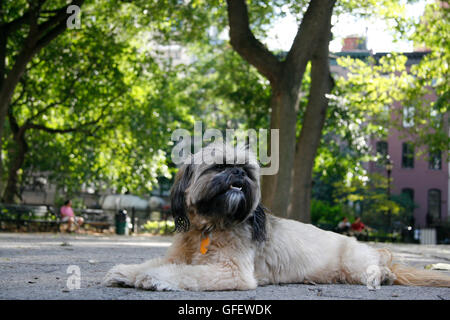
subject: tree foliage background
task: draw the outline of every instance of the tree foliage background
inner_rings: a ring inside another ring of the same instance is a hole
[[[31,184],[36,174],[45,173],[50,182],[63,192],[76,192],[89,187],[98,192],[108,189],[118,193],[129,192],[146,196],[156,187],[160,177],[171,178],[176,169],[169,159],[171,149],[170,134],[176,128],[193,128],[194,121],[201,119],[208,128],[270,128],[273,90],[268,79],[236,52],[227,38],[228,21],[226,4],[220,1],[118,1],[101,1],[81,1],[81,29],[64,30],[29,60],[8,104],[2,137],[2,194],[5,201],[19,201],[22,189]],[[415,137],[416,144],[448,152],[449,141],[446,118],[448,112],[449,8],[435,3],[428,4],[421,22],[408,20],[404,13],[402,0],[365,1],[342,0],[335,3],[333,19],[344,14],[366,17],[375,15],[388,21],[397,35],[422,44],[431,50],[420,63],[408,70],[405,57],[400,54],[389,55],[378,61],[341,58],[337,62],[347,70],[347,77],[334,78],[334,86],[329,96],[325,120],[313,165],[313,198],[330,206],[342,206],[359,195],[374,204],[376,196],[359,191],[370,186],[370,180],[362,164],[376,158],[365,138],[385,136],[389,128],[398,124],[388,116],[386,108],[396,101],[415,107],[414,118],[417,124],[403,134]],[[248,0],[247,4],[251,31],[265,46],[268,32],[277,19],[291,12],[301,24],[310,1]],[[3,1],[0,10],[2,34],[9,34],[1,57],[4,62],[2,80],[13,68],[33,26],[25,23],[10,32],[6,26],[31,12],[32,6],[28,1]],[[294,124],[297,140],[300,134],[311,87],[311,64],[307,65],[302,81]],[[43,1],[37,22],[44,22],[52,17],[57,9],[67,5],[67,1]],[[177,65],[167,54],[167,48],[174,45],[181,46],[190,60]],[[394,213],[401,212],[401,205],[385,200],[380,207],[390,207]],[[432,92],[438,99],[431,103],[423,98]],[[283,52],[273,51],[274,56],[282,62],[285,56]]]

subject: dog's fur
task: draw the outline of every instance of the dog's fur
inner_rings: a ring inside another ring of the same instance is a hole
[[[371,288],[378,288],[382,284],[392,284],[450,286],[450,278],[440,273],[420,270],[393,264],[390,252],[385,249],[377,250],[350,237],[322,230],[311,225],[276,217],[266,213],[260,202],[259,166],[253,154],[247,150],[239,150],[226,144],[215,143],[206,147],[192,157],[192,163],[181,166],[171,192],[172,210],[177,231],[174,240],[165,257],[134,265],[117,265],[108,272],[103,283],[110,286],[127,286],[155,290],[245,290],[254,289],[259,285],[286,283],[334,283],[363,284]],[[210,237],[210,243],[205,254],[200,253],[201,239]],[[234,159],[234,165],[225,164],[227,158]]]

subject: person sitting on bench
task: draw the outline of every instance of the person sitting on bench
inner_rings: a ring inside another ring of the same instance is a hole
[[[82,217],[76,217],[73,210],[71,206],[72,206],[71,200],[67,200],[61,208],[60,211],[61,217],[61,221],[63,222],[67,222],[68,226],[67,231],[70,232],[71,230],[72,225],[75,224],[77,232],[82,224],[83,224],[84,220]]]

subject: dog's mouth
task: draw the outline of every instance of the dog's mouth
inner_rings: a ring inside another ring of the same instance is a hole
[[[227,177],[226,181],[219,181],[220,179],[216,182],[213,180],[209,189],[207,190],[211,193],[206,193],[205,196],[194,203],[198,213],[206,217],[210,217],[213,224],[222,226],[243,222],[248,215],[252,203],[251,184],[246,179],[239,177]]]
[[[241,182],[234,182],[230,185],[229,189],[235,191],[242,191],[243,185],[243,183]]]

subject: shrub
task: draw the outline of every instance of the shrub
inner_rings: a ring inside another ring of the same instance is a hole
[[[349,213],[345,210],[343,205],[339,204],[331,205],[326,202],[319,200],[313,199],[311,203],[311,222],[316,225],[323,226],[327,227],[327,229],[331,229],[335,228],[340,221],[347,216],[350,221]]]
[[[148,220],[143,226],[142,224],[142,231],[147,232],[154,234],[166,235],[172,233],[174,229],[174,222],[170,220],[162,221],[152,221]]]

